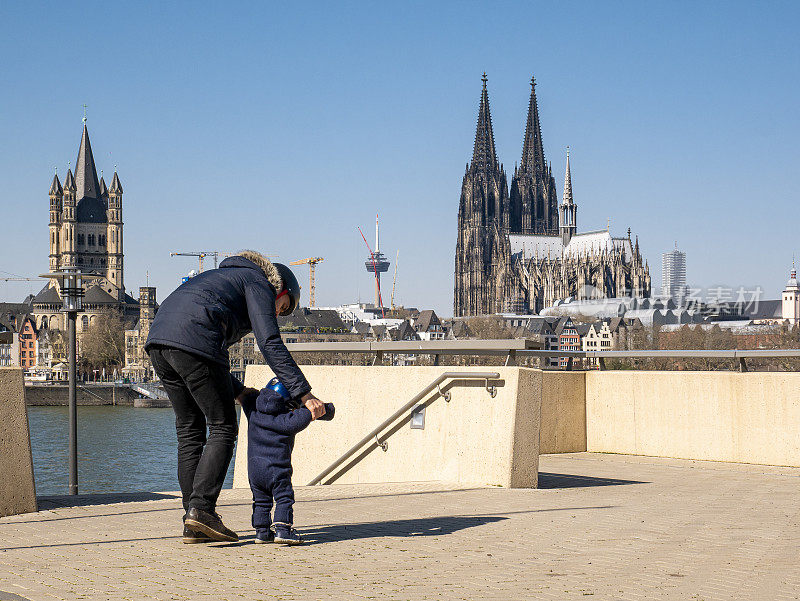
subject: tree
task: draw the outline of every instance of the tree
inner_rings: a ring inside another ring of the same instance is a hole
[[[100,369],[104,367],[110,367],[121,366],[124,362],[125,350],[124,327],[121,316],[115,311],[106,310],[96,315],[89,327],[81,336],[81,363],[90,369]]]

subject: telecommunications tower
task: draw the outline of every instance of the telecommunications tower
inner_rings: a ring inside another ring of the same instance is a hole
[[[375,307],[383,307],[380,289],[380,274],[388,271],[390,263],[380,251],[379,246],[379,226],[378,217],[376,214],[375,243],[375,247],[374,251],[368,247],[369,251],[369,255],[365,263],[365,267],[368,272],[373,274],[375,279]]]

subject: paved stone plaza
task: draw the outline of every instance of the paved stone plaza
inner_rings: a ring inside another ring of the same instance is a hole
[[[800,599],[800,469],[581,453],[541,457],[540,489],[466,488],[437,483],[333,486],[297,489],[296,522],[310,543],[300,548],[253,544],[248,490],[224,490],[219,512],[244,538],[237,544],[185,545],[180,543],[181,508],[175,495],[159,493],[81,497],[74,507],[64,497],[41,499],[42,512],[0,519],[0,601],[67,599],[285,599],[503,599],[598,599],[765,600]]]

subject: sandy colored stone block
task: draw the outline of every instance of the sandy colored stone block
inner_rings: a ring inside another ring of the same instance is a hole
[[[534,370],[516,367],[478,368],[359,366],[302,366],[318,398],[336,404],[336,418],[330,422],[314,422],[297,437],[293,458],[295,485],[305,484],[445,371],[487,371],[500,373],[496,397],[491,397],[483,380],[446,381],[441,389],[451,392],[450,403],[434,391],[419,404],[425,405],[425,429],[411,429],[408,418],[400,420],[380,438],[389,444],[385,452],[374,441],[351,460],[352,467],[334,478],[335,483],[378,483],[382,482],[439,481],[487,485],[533,487],[537,486],[541,389],[541,379]],[[247,421],[241,419],[233,487],[247,487]],[[247,368],[246,385],[262,388],[273,375],[267,366],[252,365]]]
[[[22,370],[18,368],[0,368],[0,450],[0,517],[37,511],[31,450]]]
[[[587,423],[587,451],[776,465],[800,466],[800,438],[797,434],[797,425],[800,421],[800,373],[766,372],[739,373],[731,372],[665,372],[610,371],[586,373]]]
[[[586,372],[576,371],[543,371],[535,373],[541,374],[542,381],[541,392],[541,427],[540,454],[581,452],[586,451]]]

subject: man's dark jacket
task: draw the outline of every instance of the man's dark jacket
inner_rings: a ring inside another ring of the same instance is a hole
[[[229,367],[228,348],[252,331],[266,362],[294,398],[304,395],[311,387],[283,343],[277,322],[275,304],[277,291],[266,274],[271,274],[274,282],[277,272],[267,258],[248,252],[249,259],[238,255],[222,260],[219,268],[201,273],[185,282],[166,298],[160,306],[153,321],[145,347],[148,352],[155,344],[180,349]],[[242,386],[235,383],[236,393],[240,392]]]

